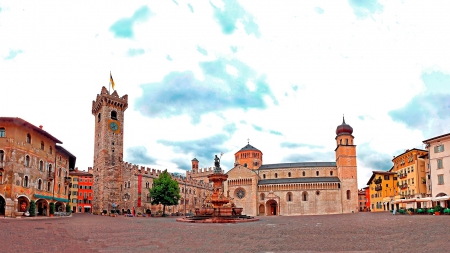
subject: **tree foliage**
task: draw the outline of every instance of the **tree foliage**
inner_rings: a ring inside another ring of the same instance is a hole
[[[29,210],[30,216],[36,216],[36,204],[34,200],[31,200],[30,202],[30,206]]]
[[[153,183],[153,187],[149,189],[151,198],[152,198],[151,204],[154,205],[162,204],[164,208],[163,209],[163,216],[165,216],[165,207],[168,206],[177,205],[181,197],[180,192],[179,186],[177,181],[171,178],[170,174],[165,169],[159,176],[158,178],[154,179]]]

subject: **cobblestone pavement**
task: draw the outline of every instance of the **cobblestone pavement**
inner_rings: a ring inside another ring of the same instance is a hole
[[[20,219],[0,218],[0,252],[161,252],[327,252],[450,252],[450,216],[418,215],[393,215],[389,213],[359,213],[351,214],[319,216],[259,217],[260,221],[244,223],[226,224],[197,224],[176,222],[174,217],[159,218],[137,217],[111,217],[86,214],[75,214],[71,217],[39,219],[24,218]]]

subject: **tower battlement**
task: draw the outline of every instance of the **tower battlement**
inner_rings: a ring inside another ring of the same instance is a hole
[[[116,90],[111,94],[109,94],[108,90],[103,86],[100,94],[97,94],[96,100],[92,102],[92,114],[94,115],[98,113],[104,104],[105,105],[106,105],[118,108],[124,111],[127,109],[128,105],[128,95],[125,95],[121,97],[120,98]]]

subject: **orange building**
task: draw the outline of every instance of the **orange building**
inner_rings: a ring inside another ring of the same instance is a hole
[[[78,187],[76,200],[77,198],[76,208],[74,208],[75,212],[82,213],[92,213],[92,202],[94,194],[93,191],[93,179],[92,168],[88,167],[88,172],[84,171],[79,171],[77,168],[69,173],[73,177],[77,177],[77,183]]]

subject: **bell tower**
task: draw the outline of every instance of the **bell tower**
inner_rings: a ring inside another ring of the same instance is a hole
[[[350,213],[358,211],[357,165],[356,146],[354,143],[353,128],[345,122],[344,116],[342,124],[337,127],[336,132],[336,142],[337,146],[335,150],[337,171],[341,184],[340,191],[341,189],[342,213]]]
[[[124,122],[124,113],[128,106],[128,94],[120,97],[115,90],[111,95],[106,88],[102,87],[101,93],[97,95],[96,100],[92,102],[92,113],[95,118],[94,158],[93,166],[94,186],[93,211],[98,212],[111,209],[111,203],[120,203],[120,187],[122,184],[122,175],[121,170],[123,166],[123,144]]]
[[[249,140],[248,139],[248,144],[240,150],[239,151],[235,153],[235,165],[239,164],[245,167],[253,170],[257,170],[262,164],[262,159],[263,153],[259,150],[253,146],[249,144]]]

